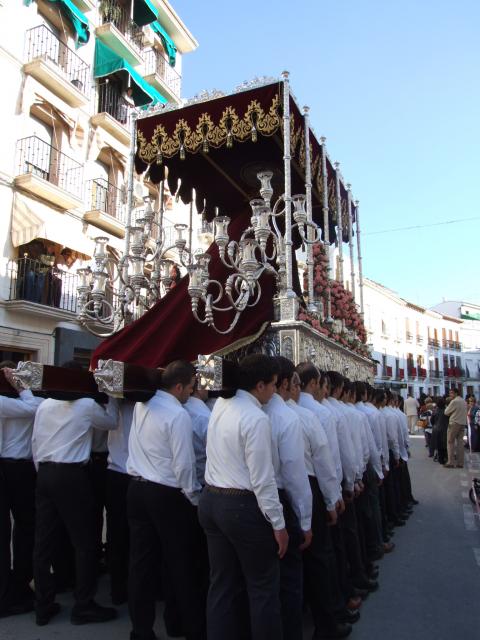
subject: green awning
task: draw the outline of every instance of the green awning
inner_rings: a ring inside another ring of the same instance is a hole
[[[75,32],[75,39],[77,48],[87,43],[90,36],[90,32],[88,19],[85,16],[75,5],[71,0],[48,0],[53,3],[58,3],[61,12],[65,19],[67,19],[71,24]]]
[[[129,74],[131,79],[133,91],[132,96],[136,106],[140,107],[150,104],[164,104],[168,101],[155,89],[142,78],[127,61],[122,58],[102,42],[97,39],[95,43],[94,74],[95,78],[108,76],[119,71],[123,71]]]
[[[144,26],[151,23],[157,19],[157,11],[153,4],[152,4],[151,0],[134,0],[134,6],[133,19],[135,23],[139,26]]]
[[[156,21],[151,24],[152,29],[158,34],[162,42],[162,44],[168,56],[170,65],[175,67],[176,56],[177,52],[177,48],[171,37],[159,22]]]

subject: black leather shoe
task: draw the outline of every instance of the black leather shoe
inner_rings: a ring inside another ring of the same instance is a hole
[[[339,623],[330,629],[322,631],[316,631],[313,636],[311,640],[333,640],[348,637],[352,631],[352,626],[346,623]]]
[[[42,609],[36,608],[36,624],[39,626],[44,626],[48,624],[53,617],[59,613],[61,608],[59,603],[54,602],[47,607]]]
[[[338,616],[338,621],[342,623],[355,624],[360,618],[360,610],[351,610],[347,608]]]
[[[94,623],[100,623],[110,621],[117,617],[117,613],[116,609],[108,607],[104,607],[91,600],[88,604],[82,605],[74,604],[71,615],[71,624],[78,625]]]
[[[379,583],[375,580],[365,579],[355,584],[355,587],[358,588],[367,590],[369,592],[373,592],[379,589]]]

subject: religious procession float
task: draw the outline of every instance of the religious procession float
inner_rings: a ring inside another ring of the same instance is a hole
[[[284,356],[296,362],[310,360],[323,369],[339,371],[353,379],[373,381],[373,370],[363,318],[363,308],[359,208],[336,163],[330,161],[324,138],[317,139],[309,124],[309,108],[300,109],[291,91],[287,72],[278,80],[262,80],[240,86],[233,94],[204,93],[180,107],[171,105],[155,107],[140,115],[132,114],[125,252],[116,261],[108,251],[108,237],[98,237],[91,268],[79,270],[79,322],[88,330],[103,338],[90,363],[101,392],[136,395],[156,387],[155,375],[146,371],[162,367],[178,357],[196,362],[202,383],[209,389],[224,388],[227,366],[251,351]],[[172,241],[164,232],[165,191],[189,206],[190,224],[175,224],[176,236]],[[142,217],[133,217],[134,183],[139,179],[158,186],[159,197],[155,202],[146,197]],[[199,216],[213,228],[213,241],[205,252],[192,251],[193,216]],[[22,364],[24,379],[36,377],[38,388],[49,372],[39,364]],[[182,278],[172,287],[173,250]],[[349,252],[349,276],[344,278],[344,250]],[[303,278],[299,275],[298,256],[306,263]],[[337,265],[332,269],[331,249],[336,246]]]

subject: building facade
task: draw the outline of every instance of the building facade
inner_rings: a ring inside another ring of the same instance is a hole
[[[6,0],[0,8],[0,61],[4,86],[1,107],[0,201],[3,213],[0,223],[2,246],[0,261],[0,359],[30,359],[53,365],[72,358],[86,361],[99,340],[81,329],[76,320],[78,268],[88,264],[93,254],[95,237],[106,236],[112,261],[118,260],[124,249],[126,215],[126,190],[131,111],[160,103],[181,104],[182,57],[199,45],[167,0]],[[159,191],[154,185],[137,180],[134,190],[133,222],[142,215],[146,195],[159,206]],[[176,211],[173,196],[167,192],[164,197],[166,234],[173,234],[173,225],[188,213],[180,207]]]
[[[458,388],[463,395],[469,393],[480,394],[480,377],[472,378],[472,372],[478,373],[478,362],[471,352],[470,343],[465,341],[469,329],[465,320],[450,307],[429,309],[410,303],[391,290],[365,277],[364,282],[364,309],[365,323],[372,348],[372,356],[377,362],[375,384],[380,387],[386,386],[397,390],[405,396],[408,392],[417,397],[422,393],[437,395],[447,393],[451,387]]]

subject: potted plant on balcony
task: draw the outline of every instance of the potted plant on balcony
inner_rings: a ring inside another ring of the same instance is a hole
[[[122,7],[117,3],[110,0],[101,0],[99,7],[99,11],[102,18],[102,22],[105,23],[111,22],[113,23],[117,22],[121,19],[122,15]]]

